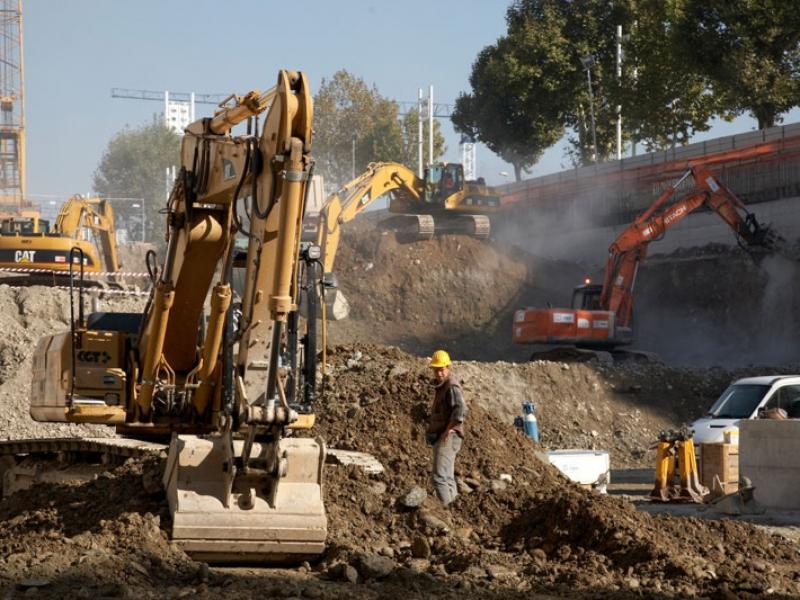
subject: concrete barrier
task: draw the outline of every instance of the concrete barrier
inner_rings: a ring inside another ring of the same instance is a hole
[[[800,420],[746,420],[739,423],[740,435],[740,475],[750,479],[755,487],[755,499],[766,507],[788,509],[800,509]]]

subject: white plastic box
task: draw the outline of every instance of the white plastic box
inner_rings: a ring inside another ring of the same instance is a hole
[[[597,450],[566,449],[562,450],[551,450],[546,453],[548,461],[572,481],[579,484],[592,486],[602,493],[606,493],[606,487],[610,480],[610,459],[608,451]]]

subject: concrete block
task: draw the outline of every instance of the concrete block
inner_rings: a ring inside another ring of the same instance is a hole
[[[744,420],[739,423],[740,435],[739,462],[741,475],[750,479],[755,487],[755,499],[766,507],[788,509],[800,509],[800,420],[761,420]]]

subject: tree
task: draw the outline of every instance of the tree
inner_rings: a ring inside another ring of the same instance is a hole
[[[361,79],[344,70],[340,70],[329,80],[323,80],[315,98],[315,130],[313,151],[319,171],[324,175],[329,188],[336,189],[366,169],[369,162],[386,161],[396,161],[410,166],[416,164],[416,128],[410,129],[407,115],[401,122],[397,102],[381,96],[375,85],[371,88]],[[444,140],[435,123],[435,161],[444,151]],[[413,154],[408,150],[414,147]]]
[[[457,128],[478,138],[520,170],[529,167],[563,130],[569,131],[570,154],[576,165],[607,159],[615,151],[617,110],[620,105],[623,119],[623,141],[642,141],[650,150],[687,142],[694,132],[706,129],[713,116],[731,117],[735,104],[719,94],[712,94],[711,66],[717,59],[710,60],[708,72],[697,67],[694,55],[700,51],[686,44],[686,26],[691,6],[696,13],[704,4],[731,6],[757,4],[753,1],[731,3],[690,0],[515,0],[506,12],[507,34],[480,52],[473,66],[470,81],[472,91],[458,99],[454,121]],[[621,78],[616,75],[616,29],[619,24],[626,34]],[[588,90],[587,73],[581,59],[589,59],[593,94]],[[597,145],[594,149],[591,114],[593,108]],[[791,37],[786,26],[784,49]]]
[[[670,2],[650,0],[635,13],[635,22],[625,43],[626,59],[625,80],[616,92],[623,107],[624,125],[635,141],[641,141],[649,151],[672,146],[686,144],[696,132],[709,130],[711,117],[718,116],[728,119],[733,115],[720,97],[711,93],[709,78],[697,69],[691,67],[692,61],[682,40],[682,33],[678,25],[684,17],[686,0],[674,0]]]
[[[738,112],[749,112],[757,119],[759,128],[771,127],[778,122],[781,114],[800,104],[800,11],[795,3],[782,0],[742,0],[735,2],[720,0],[686,0],[686,10],[679,26],[685,53],[693,58],[694,66],[700,70],[711,80],[714,93],[721,97],[726,106]]]
[[[534,165],[546,148],[555,143],[563,133],[563,115],[558,101],[552,98],[543,101],[543,96],[556,91],[560,67],[558,61],[546,62],[537,60],[537,56],[546,53],[557,55],[557,48],[565,43],[552,28],[548,30],[530,27],[518,35],[500,38],[496,43],[483,49],[473,65],[470,80],[472,93],[462,94],[457,98],[452,120],[456,130],[482,142],[502,158],[513,165],[517,182],[521,179],[522,172]]]
[[[142,198],[146,221],[145,237],[149,242],[158,239],[163,233],[163,217],[158,213],[165,205],[165,173],[167,168],[179,163],[180,137],[161,123],[153,123],[133,129],[126,128],[114,135],[107,145],[93,178],[94,188],[97,193],[110,198]],[[128,224],[131,232],[130,224],[141,222],[142,208],[132,207],[133,202],[112,202],[119,221]],[[130,236],[139,239],[137,235]]]

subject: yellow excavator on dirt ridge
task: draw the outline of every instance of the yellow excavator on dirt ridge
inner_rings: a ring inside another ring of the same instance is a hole
[[[171,514],[171,538],[195,559],[218,562],[305,560],[324,551],[327,529],[321,482],[325,451],[323,441],[298,434],[313,427],[312,401],[316,377],[316,342],[297,319],[305,265],[318,262],[320,249],[300,242],[307,187],[311,174],[312,96],[304,73],[281,70],[275,89],[229,97],[213,117],[197,120],[186,128],[181,150],[181,168],[167,205],[168,245],[162,266],[147,265],[156,280],[143,313],[93,313],[84,318],[81,292],[71,330],[42,338],[34,352],[30,414],[36,421],[110,424],[131,438],[151,437],[170,441],[164,481]],[[244,269],[244,287],[240,306],[234,311],[232,274]],[[233,135],[232,128],[247,121],[247,134]],[[247,239],[245,252],[237,250],[236,235]],[[256,126],[264,112],[262,133]]]
[[[70,255],[74,247],[78,248],[83,257],[83,268],[86,273],[115,272],[120,270],[115,233],[113,209],[109,201],[96,197],[86,198],[75,194],[62,205],[51,232],[48,221],[41,219],[38,212],[33,211],[0,219],[0,274],[4,276],[4,282],[24,284],[52,282],[54,275],[68,276],[70,268]],[[73,253],[73,261],[80,261],[79,253]]]
[[[327,300],[330,306],[333,297],[345,301],[338,292],[333,270],[341,234],[341,226],[353,219],[379,198],[388,195],[390,217],[381,222],[378,226],[393,230],[406,239],[428,239],[439,234],[461,234],[484,239],[489,237],[492,228],[488,215],[500,209],[500,198],[481,180],[465,181],[463,165],[456,163],[437,163],[426,167],[423,178],[419,178],[410,168],[395,162],[370,163],[366,171],[346,184],[339,190],[322,201],[317,213],[308,216],[304,225],[304,239],[312,241],[321,248],[324,280],[331,293]],[[347,310],[331,311],[332,318],[344,318]]]

